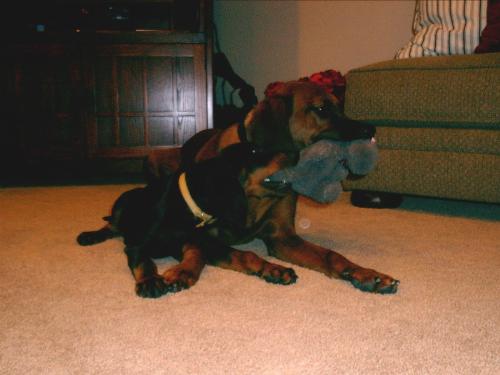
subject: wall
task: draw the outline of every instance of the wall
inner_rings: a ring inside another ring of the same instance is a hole
[[[280,80],[293,80],[325,69],[335,69],[344,73],[353,68],[387,59],[391,59],[398,48],[404,45],[410,38],[414,1],[279,1],[215,0],[214,5],[214,17],[218,30],[221,49],[228,57],[236,73],[256,88],[259,99],[263,98],[263,92],[268,83]]]

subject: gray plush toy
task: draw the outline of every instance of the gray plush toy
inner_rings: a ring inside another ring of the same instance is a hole
[[[281,170],[268,177],[264,182],[271,184],[291,184],[293,190],[302,195],[307,196],[320,203],[329,203],[337,199],[342,190],[341,182],[350,174],[365,175],[374,169],[378,156],[378,150],[374,137],[370,140],[358,140],[347,142],[324,140],[319,141],[301,151],[298,164],[292,167]]]

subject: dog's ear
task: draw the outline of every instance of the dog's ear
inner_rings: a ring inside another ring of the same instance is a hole
[[[278,95],[274,95],[265,99],[257,104],[247,117],[245,122],[250,134],[251,141],[257,145],[267,150],[276,150],[280,151],[289,150],[294,148],[294,143],[290,132],[289,125],[293,110],[293,97],[284,91]]]

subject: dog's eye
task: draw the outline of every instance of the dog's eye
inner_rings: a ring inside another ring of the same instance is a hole
[[[313,106],[312,105],[311,110],[315,113],[320,117],[323,118],[327,118],[331,116],[331,106],[325,105],[320,105],[318,106]]]

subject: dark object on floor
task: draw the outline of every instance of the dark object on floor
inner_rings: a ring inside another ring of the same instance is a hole
[[[351,202],[354,206],[358,207],[367,208],[396,208],[400,206],[403,200],[403,195],[395,193],[379,192],[368,191],[358,190],[354,190],[351,194]]]

